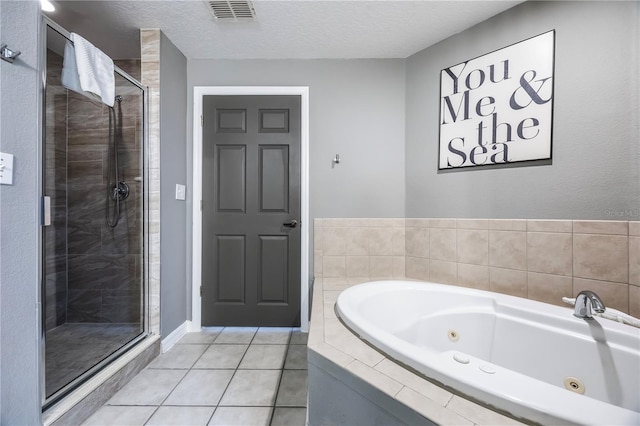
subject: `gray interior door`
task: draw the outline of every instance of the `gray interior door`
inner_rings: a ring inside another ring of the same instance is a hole
[[[203,105],[202,296],[202,325],[255,326],[299,326],[300,320],[300,96],[223,96],[204,96]]]

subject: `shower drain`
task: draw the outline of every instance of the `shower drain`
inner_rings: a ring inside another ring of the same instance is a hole
[[[574,377],[566,377],[564,380],[564,384],[565,388],[573,392],[580,394],[584,394],[585,392],[585,387],[583,383],[578,379]]]

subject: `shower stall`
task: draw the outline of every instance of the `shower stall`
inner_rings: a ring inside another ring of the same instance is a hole
[[[140,60],[115,60],[116,97],[113,108],[65,88],[61,80],[65,44],[70,42],[68,32],[46,19],[46,72],[44,76],[43,183],[45,218],[43,241],[42,329],[43,333],[43,405],[46,409],[145,337],[148,329],[146,275],[145,210],[146,206],[145,88],[137,81],[140,77]]]

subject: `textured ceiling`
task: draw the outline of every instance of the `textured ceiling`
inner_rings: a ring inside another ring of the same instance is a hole
[[[160,28],[188,59],[282,59],[305,58],[404,58],[522,2],[520,1],[367,1],[361,0],[339,1],[320,1],[304,0],[292,1],[254,0],[257,20],[253,22],[222,22],[214,20],[205,2],[200,0],[161,1],[148,0],[144,1],[54,1],[58,11],[46,15],[67,29],[82,35],[114,58],[139,58],[139,28]]]

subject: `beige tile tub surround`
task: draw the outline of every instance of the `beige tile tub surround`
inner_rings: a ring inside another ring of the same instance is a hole
[[[528,290],[527,286],[528,281],[526,271],[520,270],[500,268],[490,267],[489,270],[490,286],[490,290],[494,292],[506,294],[524,298],[528,298]]]
[[[345,370],[394,399],[438,424],[449,425],[517,425],[521,423],[453,394],[406,369],[367,345],[342,325],[332,312],[339,291],[329,290],[324,286],[329,283],[331,288],[346,288],[368,280],[368,278],[354,279],[343,278],[339,279],[316,278],[315,282],[308,348],[312,351]]]
[[[409,277],[420,280],[427,281],[430,279],[430,263],[429,259],[421,258],[407,257],[406,260],[405,269],[406,277]]]
[[[640,318],[640,287],[630,286],[629,289],[629,314],[635,317]]]
[[[629,235],[629,283],[640,287],[640,236],[633,236]]]
[[[457,264],[454,262],[444,261],[431,259],[429,262],[429,267],[430,279],[435,282],[446,284],[457,285]]]
[[[573,234],[573,248],[574,252],[573,261],[573,269],[575,277],[594,279],[615,282],[628,282],[629,262],[628,255],[629,249],[628,240],[628,236],[617,235],[581,234]]]
[[[527,272],[527,279],[528,298],[539,301],[551,304],[558,304],[559,300],[568,295],[573,295],[573,278],[569,276],[552,275],[533,272]]]
[[[458,285],[471,288],[483,290],[490,290],[489,281],[489,267],[487,266],[469,264],[461,263],[457,263],[458,271]]]
[[[431,228],[430,231],[429,248],[430,258],[436,260],[456,262],[456,228]]]
[[[314,225],[314,273],[315,277],[336,278],[369,278],[374,279],[405,278],[405,219],[316,219]]]
[[[526,243],[527,233],[521,231],[491,230],[489,233],[489,265],[495,267],[507,268],[517,270],[525,270],[527,261],[526,254]]]
[[[572,233],[527,232],[527,245],[526,249],[527,257],[527,270],[533,272],[538,272],[550,274],[572,276]]]
[[[406,256],[417,258],[429,258],[430,236],[428,227],[420,228],[422,227],[408,226],[405,230],[405,251]]]
[[[487,229],[457,229],[456,234],[457,241],[456,245],[457,249],[457,262],[461,263],[477,265],[488,265],[489,257],[489,234]]]
[[[315,286],[308,348],[433,421],[440,424],[480,425],[519,424],[518,422],[443,389],[395,363],[359,340],[335,317],[334,304],[341,291],[353,285],[388,276],[439,282],[509,294],[567,307],[560,299],[564,296],[575,296],[580,290],[592,290],[598,293],[608,306],[640,317],[640,222],[548,220],[440,219],[315,219]],[[391,235],[391,263],[388,258],[389,235]],[[404,239],[404,253],[397,246]],[[402,268],[395,263],[403,259]]]
[[[640,308],[640,222],[608,221],[465,219],[440,219],[418,218],[396,219],[316,219],[314,243],[315,276],[334,279],[367,279],[407,278],[438,282],[498,292],[564,306],[561,296],[574,296],[581,290],[590,289],[596,291],[603,299],[607,306],[638,315]]]

